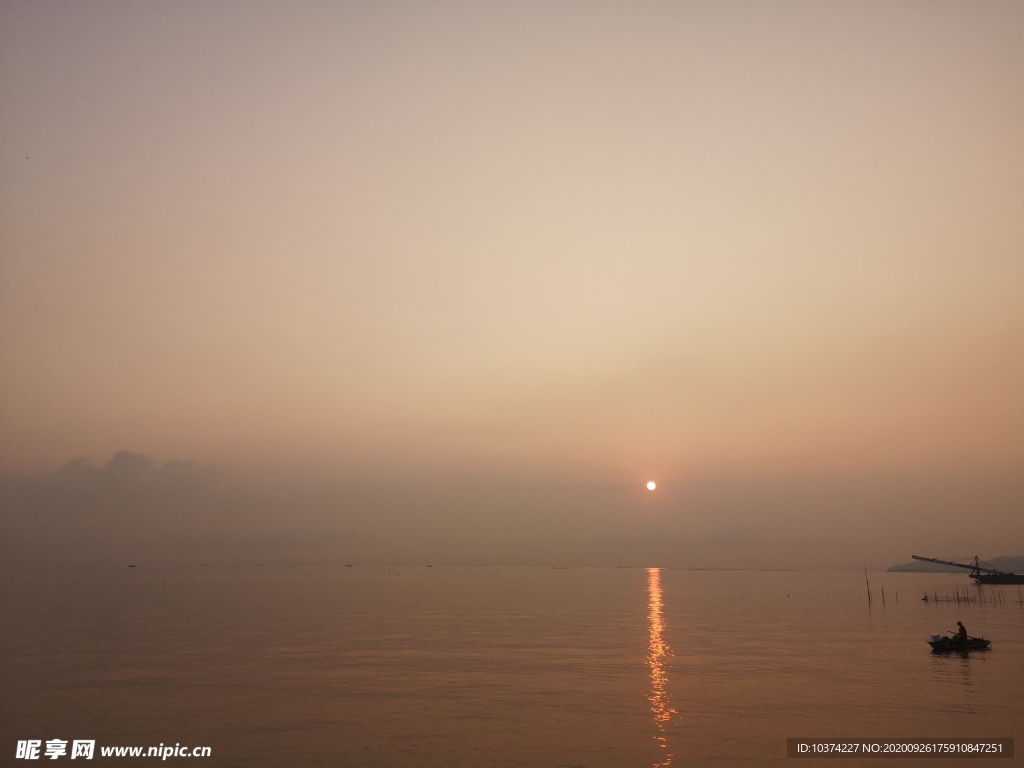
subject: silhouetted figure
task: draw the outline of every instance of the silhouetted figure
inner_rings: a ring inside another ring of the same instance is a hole
[[[958,638],[963,641],[967,640],[968,636],[967,631],[964,625],[958,620],[957,624],[959,628],[958,631]]]

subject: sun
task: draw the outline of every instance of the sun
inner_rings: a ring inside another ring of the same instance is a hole
[[[657,486],[655,482],[654,481],[650,481],[646,484],[647,490],[651,491],[655,490]]]

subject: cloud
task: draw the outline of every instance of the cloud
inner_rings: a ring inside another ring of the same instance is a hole
[[[209,528],[204,524],[223,510],[224,482],[218,470],[193,462],[171,461],[162,464],[142,453],[118,451],[100,468],[85,458],[73,460],[52,473],[4,479],[0,486],[3,511],[0,515],[0,547],[7,561],[79,562],[133,557],[133,553],[166,551]]]
[[[809,569],[883,567],[905,561],[911,552],[998,554],[1024,547],[1014,522],[1024,498],[1024,485],[1018,479],[969,477],[777,469],[712,475],[661,474],[657,493],[646,492],[642,478],[625,478],[586,468],[567,473],[526,466],[442,469],[397,461],[308,469],[264,467],[260,473],[233,474],[191,461],[157,461],[145,454],[120,451],[100,466],[79,458],[52,473],[0,480],[0,554],[6,562],[53,563],[290,564],[294,563],[578,565]]]

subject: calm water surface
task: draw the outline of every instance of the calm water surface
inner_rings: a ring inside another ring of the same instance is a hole
[[[505,568],[191,568],[125,569],[4,572],[0,592],[0,765],[13,765],[17,739],[96,739],[98,745],[210,745],[211,759],[169,759],[166,763],[217,766],[749,766],[793,764],[785,758],[787,737],[1015,737],[1024,753],[1024,609],[1017,587],[976,589],[964,576],[872,573],[873,605],[867,605],[863,573]],[[926,636],[951,629],[959,618],[973,634],[993,638],[993,650],[965,657],[932,655]],[[854,765],[961,765],[964,760],[858,760]],[[923,593],[953,596],[957,589],[975,602],[922,602]],[[155,761],[102,758],[91,764],[132,765]],[[993,765],[1024,765],[1021,757]],[[837,764],[813,759],[796,765]]]

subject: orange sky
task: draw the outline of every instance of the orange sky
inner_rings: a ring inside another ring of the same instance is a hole
[[[538,489],[555,478],[599,477],[638,488],[652,476],[668,491],[718,479],[784,475],[817,487],[838,475],[933,477],[991,489],[997,501],[970,509],[994,532],[1018,519],[1024,458],[1024,5],[956,2],[446,3],[241,3],[7,2],[0,6],[0,363],[0,470],[7,474],[48,471],[82,455],[101,463],[122,448],[244,471],[272,468],[330,475],[345,468],[424,479],[468,471],[508,471]],[[927,518],[930,500],[911,494],[900,509],[908,531]],[[608,500],[595,491],[565,503],[583,511]]]

